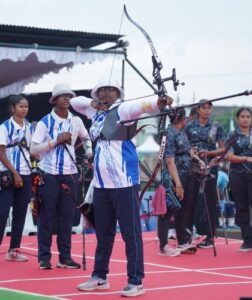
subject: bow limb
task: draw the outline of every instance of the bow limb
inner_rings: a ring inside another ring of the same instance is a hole
[[[148,43],[151,49],[152,55],[153,70],[152,74],[154,78],[154,84],[156,84],[158,88],[158,92],[157,92],[160,97],[165,97],[167,94],[166,88],[165,87],[161,76],[160,71],[162,68],[163,67],[161,61],[158,56],[152,40],[147,32],[136,22],[132,19],[128,13],[127,8],[126,10],[126,5],[124,5],[124,12],[128,20],[140,30],[143,34],[147,40]]]
[[[152,53],[155,58],[157,62],[157,64],[160,70],[162,69],[162,64],[158,57],[156,50],[153,44],[152,40],[147,32],[136,22],[132,19],[128,13],[127,8],[126,10],[126,5],[124,5],[124,12],[128,20],[134,25],[143,33],[147,40],[150,46]]]

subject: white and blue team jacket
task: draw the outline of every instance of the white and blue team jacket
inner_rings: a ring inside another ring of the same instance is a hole
[[[127,187],[139,184],[139,172],[138,157],[135,145],[132,140],[119,141],[115,140],[111,141],[103,140],[98,138],[95,149],[94,170],[94,186],[98,188],[120,188]],[[90,106],[92,99],[81,96],[75,97],[70,100],[71,106],[77,111],[83,114],[93,121],[90,130],[90,138],[95,141],[101,132],[107,112],[105,111],[97,111]],[[108,109],[111,109],[118,105],[118,120],[129,120],[138,116],[145,112],[149,112],[158,111],[157,100],[155,99],[150,100],[142,99],[136,101],[120,103],[119,99]]]
[[[64,132],[70,132],[72,135],[71,141],[71,145],[66,144],[66,146],[71,154],[71,155],[75,161],[75,151],[74,146],[78,136],[82,140],[89,139],[88,133],[81,119],[77,116],[75,116],[69,112],[67,119],[62,119],[55,113],[53,109],[50,113],[43,117],[38,123],[32,138],[32,142],[38,144],[53,140],[53,141],[57,141],[58,135]],[[62,145],[57,145],[57,146],[46,152],[42,156],[38,164],[39,168],[45,172],[54,175],[64,175],[75,174],[78,172],[76,166],[70,157],[69,153],[64,148]]]
[[[31,171],[27,163],[20,150],[19,146],[14,144],[18,143],[25,137],[28,147],[30,146],[31,140],[31,125],[26,119],[22,128],[11,116],[11,118],[3,122],[0,127],[0,145],[6,146],[6,154],[8,159],[19,174],[24,175],[30,175]],[[27,148],[23,147],[23,151],[28,162],[30,163],[30,154]],[[0,161],[0,171],[8,170]],[[7,147],[11,145],[16,145],[8,148]]]

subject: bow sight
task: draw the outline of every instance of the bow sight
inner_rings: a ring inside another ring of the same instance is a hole
[[[179,80],[177,80],[176,75],[176,70],[174,67],[172,70],[172,76],[161,79],[163,81],[161,82],[171,81],[173,82],[173,86],[175,91],[177,91],[177,86],[179,85],[183,85],[184,87],[185,83],[183,82],[179,82]],[[156,79],[155,81],[154,79],[153,84],[157,84]]]

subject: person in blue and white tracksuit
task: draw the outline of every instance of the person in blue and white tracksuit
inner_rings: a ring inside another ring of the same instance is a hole
[[[40,160],[38,166],[42,173],[43,181],[39,187],[39,194],[41,198],[41,203],[38,218],[38,257],[40,269],[51,269],[52,265],[50,261],[52,256],[51,252],[52,236],[55,219],[57,220],[57,243],[59,254],[58,268],[67,268],[76,269],[80,268],[80,264],[74,261],[71,257],[71,237],[75,206],[74,200],[77,195],[78,180],[79,176],[75,159],[75,152],[74,145],[78,136],[84,142],[84,146],[87,156],[92,156],[92,145],[87,131],[82,121],[79,117],[73,115],[68,109],[70,104],[70,100],[75,94],[70,88],[68,84],[56,84],[53,89],[52,96],[49,101],[54,107],[50,113],[45,116],[38,122],[32,139],[31,152],[33,155],[40,156]]]
[[[24,118],[28,115],[29,104],[27,99],[22,95],[10,96],[10,111],[12,116],[1,124],[0,129],[0,243],[1,245],[7,220],[9,216],[10,208],[12,205],[11,237],[9,249],[5,257],[6,260],[23,262],[28,261],[28,258],[19,251],[28,205],[31,199],[31,166],[29,149],[31,138],[31,128],[30,123]]]
[[[93,121],[90,130],[90,138],[96,143],[94,165],[94,186],[93,203],[97,243],[94,267],[91,278],[87,281],[78,285],[78,290],[89,291],[104,289],[108,289],[110,285],[107,279],[107,275],[109,272],[109,263],[115,238],[117,221],[118,221],[123,239],[126,246],[128,285],[121,292],[122,296],[130,297],[144,294],[144,288],[142,282],[144,277],[143,254],[143,246],[139,212],[139,177],[138,158],[135,146],[132,139],[136,133],[136,123],[132,122],[121,126],[117,121],[129,120],[138,117],[143,113],[154,112],[158,111],[161,106],[172,103],[172,99],[168,97],[161,99],[144,99],[126,102],[122,102],[124,93],[120,86],[117,82],[100,82],[91,92],[92,99],[81,96],[72,98],[70,102],[72,107]]]

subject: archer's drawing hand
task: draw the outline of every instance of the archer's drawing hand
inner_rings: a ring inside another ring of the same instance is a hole
[[[91,104],[91,107],[97,110],[104,110],[102,111],[108,110],[109,106],[108,103],[97,100],[92,100],[90,106]]]

